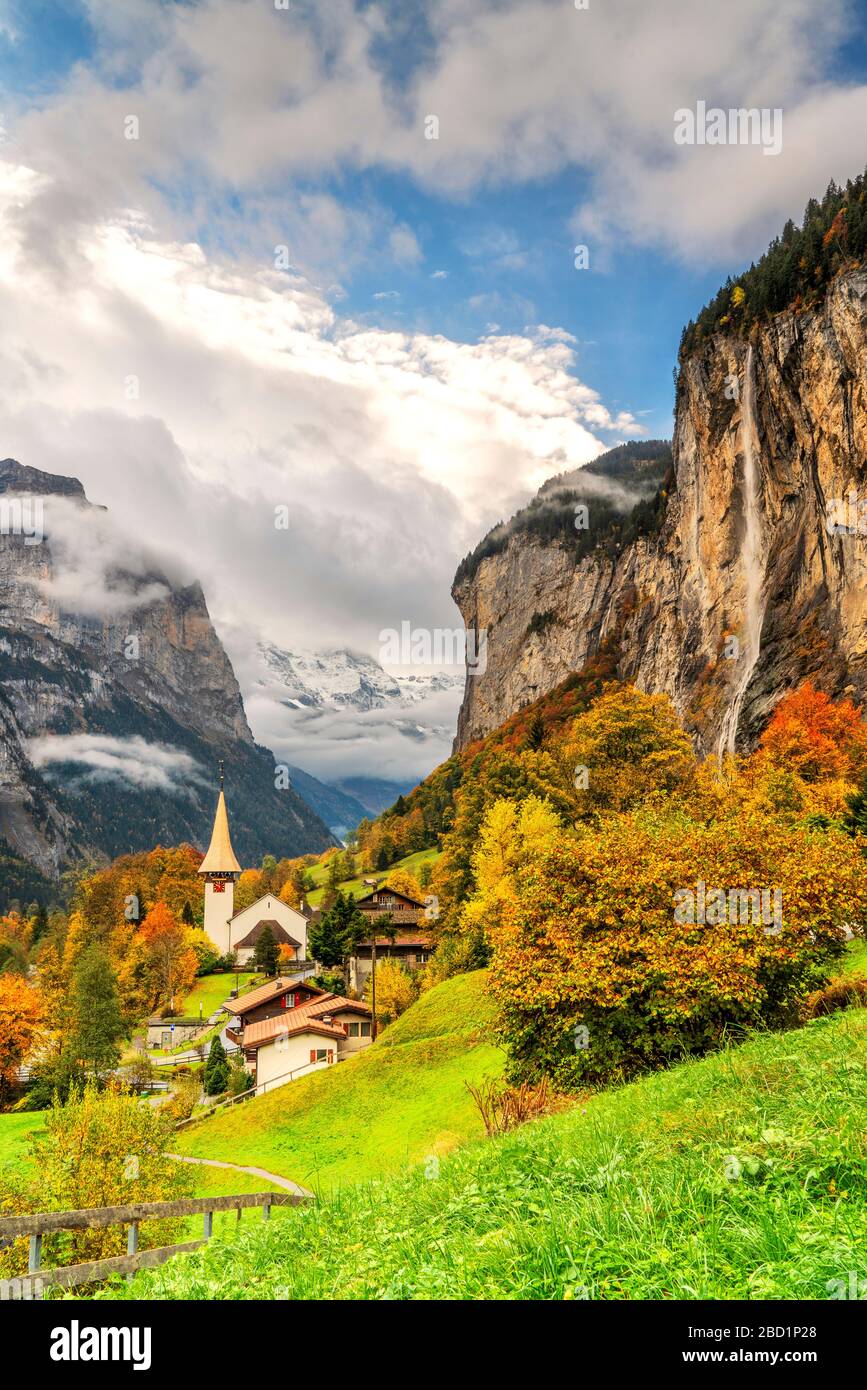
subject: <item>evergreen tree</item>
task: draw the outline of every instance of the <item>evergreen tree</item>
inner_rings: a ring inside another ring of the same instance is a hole
[[[49,925],[47,909],[43,903],[38,903],[33,917],[33,944],[38,943],[48,930]]]
[[[263,929],[255,945],[254,956],[255,963],[269,976],[276,975],[279,956],[277,943],[272,928],[267,924]]]
[[[195,920],[190,902],[186,899],[181,915],[181,921],[188,925],[195,926]]]
[[[218,1035],[213,1039],[203,1073],[203,1083],[205,1094],[211,1096],[222,1094],[227,1089],[230,1071],[228,1059],[223,1045]]]
[[[333,904],[319,919],[310,931],[310,949],[315,960],[324,968],[342,967],[347,957],[353,953],[366,931],[366,924],[364,916],[355,905],[355,900],[351,893],[338,892]]]
[[[83,952],[76,969],[73,986],[72,1024],[69,1048],[72,1058],[100,1081],[117,1066],[120,1056],[119,1043],[125,1035],[125,1028],[120,1009],[116,980],[107,956],[99,946],[92,945]]]

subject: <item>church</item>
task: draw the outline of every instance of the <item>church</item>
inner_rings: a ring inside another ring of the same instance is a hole
[[[209,848],[198,871],[204,879],[204,930],[222,956],[235,950],[239,965],[245,965],[252,959],[258,939],[266,927],[270,927],[278,946],[287,946],[292,953],[291,958],[302,970],[308,959],[308,915],[282,902],[276,895],[267,894],[238,912],[234,912],[234,887],[242,871],[231,845],[228,817],[221,775],[221,785]]]

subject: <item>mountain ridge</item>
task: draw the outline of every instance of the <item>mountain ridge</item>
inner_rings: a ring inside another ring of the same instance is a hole
[[[213,627],[200,583],[172,580],[148,554],[137,555],[111,529],[107,511],[89,502],[80,483],[6,460],[0,466],[0,486],[5,497],[24,493],[44,499],[44,533],[37,541],[6,528],[0,536],[0,835],[15,853],[55,879],[70,862],[185,841],[204,847],[211,830],[219,761],[224,762],[236,852],[249,863],[268,851],[278,855],[320,851],[334,841],[329,829],[290,786],[277,788],[273,755],[254,741],[232,665]]]

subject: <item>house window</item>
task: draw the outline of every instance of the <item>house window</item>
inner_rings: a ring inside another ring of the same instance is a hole
[[[371,1037],[371,1022],[362,1022],[360,1025],[360,1037]]]
[[[349,1037],[359,1037],[359,1030],[360,1026],[358,1022],[350,1022],[347,1026],[347,1032]]]
[[[327,1061],[327,1049],[316,1049],[316,1062]]]
[[[289,994],[282,997],[282,1004],[284,1008],[292,1009],[296,1006],[297,998],[296,994]]]

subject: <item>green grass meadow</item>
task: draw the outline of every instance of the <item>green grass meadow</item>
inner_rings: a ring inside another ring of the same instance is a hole
[[[177,1151],[261,1167],[323,1194],[339,1187],[389,1175],[451,1149],[483,1132],[481,1120],[464,1083],[502,1073],[504,1054],[490,1042],[494,1006],[484,993],[485,972],[474,972],[433,987],[368,1050],[327,1070],[314,1073],[179,1133]]]
[[[312,1208],[295,1210],[268,1227],[249,1224],[229,1240],[217,1238],[201,1251],[137,1276],[132,1285],[107,1289],[103,1296],[180,1299],[739,1299],[829,1299],[836,1280],[867,1277],[867,1066],[867,1010],[854,1008],[789,1033],[757,1036],[741,1046],[596,1096],[560,1114],[530,1123],[500,1139],[468,1142],[458,1151],[391,1177],[333,1191]],[[395,1042],[390,1051],[397,1055],[415,1044]]]

